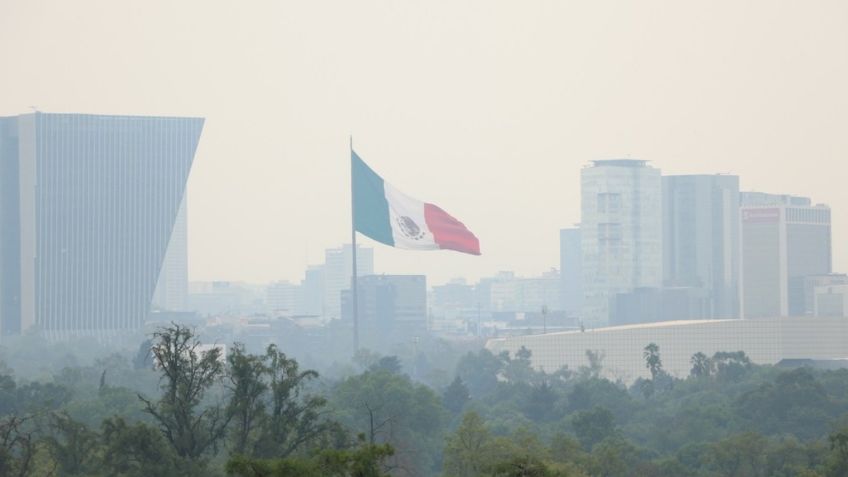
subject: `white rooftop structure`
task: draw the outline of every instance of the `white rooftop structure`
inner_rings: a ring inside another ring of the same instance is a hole
[[[677,377],[685,377],[690,373],[692,355],[701,352],[711,357],[716,352],[744,351],[755,364],[775,364],[784,359],[805,359],[824,360],[848,358],[848,319],[840,317],[809,317],[805,318],[782,318],[670,321],[543,334],[492,339],[487,342],[486,348],[495,353],[508,350],[512,356],[523,346],[531,350],[533,366],[550,373],[565,366],[575,371],[582,366],[589,366],[586,351],[599,352],[604,356],[602,375],[610,379],[631,383],[640,377],[650,377],[643,356],[644,347],[653,342],[659,346],[664,370]]]

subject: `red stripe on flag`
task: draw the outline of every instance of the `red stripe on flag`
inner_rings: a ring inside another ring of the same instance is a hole
[[[428,228],[433,235],[435,241],[441,249],[447,249],[480,256],[479,242],[476,236],[472,233],[460,222],[440,208],[432,204],[424,203],[424,210],[425,220]]]

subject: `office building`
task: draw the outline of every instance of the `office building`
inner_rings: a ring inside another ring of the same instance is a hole
[[[270,312],[277,314],[288,315],[293,315],[298,314],[298,309],[301,303],[301,287],[288,281],[278,281],[268,285],[266,289],[266,296],[265,300],[266,306]]]
[[[525,278],[512,276],[508,279],[493,281],[490,285],[490,311],[495,312],[541,312],[544,308],[547,312],[558,309],[561,280],[558,271],[554,269],[538,277]]]
[[[34,325],[52,339],[82,335],[106,336],[140,329],[149,313],[155,288],[184,195],[185,187],[203,125],[202,118],[179,118],[35,113],[1,119],[0,171],[2,186],[3,290],[0,321],[6,335],[21,332]]]
[[[242,282],[218,281],[210,282],[190,282],[188,300],[190,310],[202,316],[240,316],[268,312],[266,287]]]
[[[391,345],[408,343],[417,337],[423,337],[427,330],[427,302],[426,277],[422,275],[371,275],[358,278],[358,294],[360,346],[374,350],[388,350]],[[342,292],[343,302],[343,322],[352,323],[352,295],[349,289]]]
[[[154,309],[180,312],[188,310],[188,271],[187,248],[187,222],[186,201],[185,196],[181,203],[161,268],[159,276],[154,293],[152,304]]]
[[[432,317],[451,320],[466,316],[470,313],[476,316],[477,304],[473,286],[466,283],[465,279],[455,279],[446,284],[432,287],[430,303],[430,309]]]
[[[561,279],[560,302],[560,309],[564,311],[567,316],[578,316],[581,312],[583,297],[582,254],[580,234],[580,227],[561,229],[560,234],[560,275]]]
[[[581,319],[586,327],[606,326],[609,322],[611,302],[617,293],[625,293],[640,287],[661,287],[663,271],[662,246],[662,190],[660,170],[648,165],[646,160],[597,160],[581,170],[581,239],[584,300]]]
[[[817,301],[816,294],[821,290],[840,285],[848,285],[848,275],[834,273],[823,275],[811,275],[803,278],[803,315],[810,316],[819,316],[816,311]]]
[[[848,318],[848,283],[838,284],[824,285],[816,287],[813,292],[813,315],[817,317],[829,317]]]
[[[307,267],[304,278],[301,282],[300,287],[300,302],[296,313],[300,315],[316,316],[323,317],[324,295],[324,265],[316,265]]]
[[[825,205],[812,205],[810,199],[802,197],[756,193],[741,193],[741,237],[742,289],[741,298],[742,316],[748,318],[776,316],[798,316],[806,314],[804,277],[831,274],[831,209]]]
[[[727,175],[680,175],[663,177],[663,281],[665,286],[676,289],[681,287],[692,288],[701,291],[693,293],[706,297],[704,313],[695,313],[700,318],[739,318],[739,180],[737,176]]]
[[[324,319],[329,320],[341,318],[341,291],[350,289],[352,281],[352,245],[346,244],[339,248],[325,250],[324,279],[324,285],[323,290],[324,294],[323,307]],[[373,248],[357,246],[357,276],[373,275],[374,271],[373,258]]]
[[[637,288],[629,292],[616,294],[613,300],[610,315],[610,325],[614,326],[632,324],[667,321],[684,320],[694,320],[711,318],[711,303],[708,299],[704,288],[688,287],[671,287],[653,288]]]

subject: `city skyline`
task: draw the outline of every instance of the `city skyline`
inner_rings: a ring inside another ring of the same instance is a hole
[[[190,280],[298,281],[307,265],[321,262],[323,250],[350,241],[349,136],[369,164],[407,193],[442,204],[480,237],[483,256],[398,251],[375,246],[375,267],[388,273],[421,273],[437,284],[459,275],[475,279],[508,267],[523,275],[537,275],[558,262],[558,230],[579,222],[579,169],[591,160],[625,157],[648,160],[667,174],[738,174],[741,189],[808,195],[833,206],[833,243],[848,241],[848,191],[835,180],[848,153],[848,58],[843,52],[848,36],[843,24],[848,8],[843,1],[777,5],[763,0],[739,5],[641,2],[621,5],[546,3],[533,8],[507,3],[390,7],[380,2],[295,5],[272,2],[237,5],[202,2],[149,2],[134,6],[113,2],[8,2],[0,6],[0,53],[10,74],[3,76],[0,115],[20,114],[34,107],[43,111],[200,116],[208,118],[188,189]],[[834,248],[834,269],[848,270],[848,250]]]

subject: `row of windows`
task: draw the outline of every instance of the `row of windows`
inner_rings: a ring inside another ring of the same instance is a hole
[[[830,224],[831,218],[830,209],[796,208],[786,208],[786,218],[787,222],[799,222],[823,224]]]
[[[36,320],[47,333],[80,330],[100,331],[139,328],[145,320],[186,182],[203,121],[188,119],[102,117],[79,115],[38,115],[36,125],[36,305]]]

